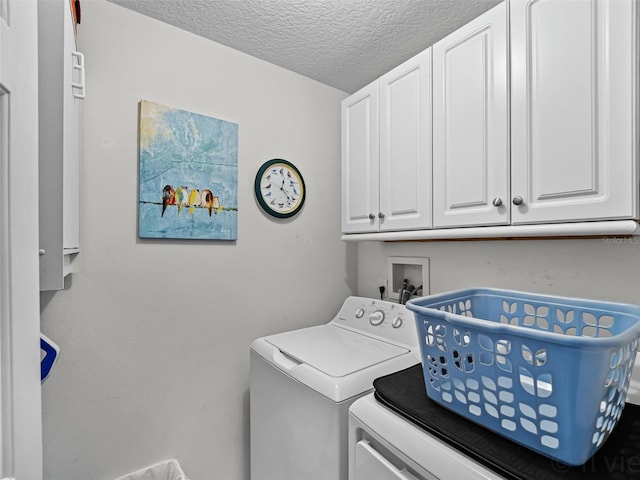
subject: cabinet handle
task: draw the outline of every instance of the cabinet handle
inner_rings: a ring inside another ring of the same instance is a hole
[[[378,214],[378,218],[381,219],[383,219],[385,217],[384,213],[380,212]]]
[[[500,207],[503,203],[501,199],[502,198],[497,197],[495,198],[494,198],[492,202],[493,206],[498,207]]]
[[[519,196],[517,196],[512,199],[512,203],[517,206],[523,204],[523,198]]]
[[[368,217],[370,220],[374,220],[375,219],[375,215],[372,213],[371,212],[368,216]]]
[[[79,80],[78,82],[74,82],[73,79],[71,84],[73,92],[73,96],[78,99],[84,99],[86,91],[85,84],[85,69],[84,56],[82,53],[75,51],[71,52],[72,58],[72,64],[73,70],[78,72]]]

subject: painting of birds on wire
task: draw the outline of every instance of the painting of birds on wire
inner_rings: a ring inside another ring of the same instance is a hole
[[[237,240],[238,124],[231,122],[159,104],[143,99],[140,103],[139,128],[139,235],[142,238]]]

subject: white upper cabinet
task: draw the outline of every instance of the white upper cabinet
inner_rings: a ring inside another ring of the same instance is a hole
[[[381,77],[379,81],[380,105],[380,230],[400,230],[430,228],[431,224],[432,153],[431,148],[431,49],[428,49]]]
[[[512,223],[564,222],[638,218],[637,137],[638,48],[637,33],[638,6],[636,0],[510,0],[512,92],[511,114],[512,170],[511,196],[513,204]]]
[[[343,232],[372,234],[347,239],[382,240],[640,234],[640,150],[640,0],[508,0],[478,17],[343,102]]]
[[[357,92],[342,102],[342,231],[346,233],[359,232],[373,232],[378,231],[379,184],[378,86],[376,81]]]
[[[430,228],[431,221],[431,48],[412,58],[346,99],[342,102],[342,228],[345,233],[371,232]]]
[[[504,2],[454,32],[433,46],[433,221],[434,228],[463,226],[508,224],[510,220],[509,193],[508,110],[507,10]]]

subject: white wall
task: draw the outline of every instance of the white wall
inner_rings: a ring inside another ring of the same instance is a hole
[[[42,330],[62,347],[59,363],[43,387],[45,474],[46,480],[108,480],[167,458],[177,457],[192,480],[248,479],[248,363],[250,342],[259,336],[328,321],[355,287],[357,247],[340,241],[340,100],[347,95],[342,92],[101,0],[89,0],[82,3],[82,23],[79,27],[79,49],[86,54],[88,94],[84,109],[80,273],[73,274],[68,290],[41,294]],[[191,241],[143,241],[137,238],[137,136],[138,102],[144,99],[239,123],[239,238],[237,242]],[[261,212],[253,196],[253,179],[262,162],[277,157],[297,163],[309,188],[304,210],[291,221],[275,221]]]
[[[640,237],[627,238],[508,240],[487,241],[411,242],[363,242],[358,245],[358,294],[365,296],[378,296],[378,281],[387,277],[387,257],[429,257],[430,270],[429,274],[431,294],[469,287],[489,287],[563,296],[636,304],[640,304]],[[640,404],[640,356],[637,356],[627,402]]]
[[[640,304],[640,237],[626,238],[542,240],[524,240],[468,241],[397,243],[363,242],[358,246],[358,291],[360,295],[373,296],[378,294],[377,280],[386,277],[387,257],[392,256],[426,257],[430,258],[430,277],[431,293],[438,293],[455,289],[471,287],[490,287],[629,303]]]

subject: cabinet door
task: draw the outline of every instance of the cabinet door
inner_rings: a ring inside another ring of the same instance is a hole
[[[431,49],[429,48],[389,72],[380,78],[380,230],[402,230],[427,228],[431,227],[431,193],[432,189],[431,138]]]
[[[379,193],[379,175],[378,82],[376,81],[342,101],[342,231],[346,233],[369,232],[378,231]]]
[[[637,217],[637,105],[637,72],[638,62],[637,29],[638,7],[635,0],[512,0],[510,5],[512,49],[512,197],[523,202],[512,210],[512,223],[529,223],[632,218]]]
[[[77,88],[74,84],[84,85],[84,74],[82,56],[77,54],[71,9],[69,0],[38,2],[39,146],[40,151],[39,178],[40,210],[40,290],[55,290],[64,289],[64,277],[77,269],[77,263],[72,263],[79,251],[79,222],[80,200],[79,190],[80,136],[80,109],[85,87]]]
[[[454,32],[433,46],[433,172],[434,180],[433,191],[434,227],[508,224],[510,211],[508,193],[509,182],[508,119],[507,21],[506,4],[502,3]]]
[[[80,150],[80,123],[82,94],[79,88],[73,88],[74,83],[84,85],[83,63],[79,64],[76,46],[73,17],[69,1],[64,0],[60,6],[64,5],[63,52],[62,63],[63,71],[62,107],[63,125],[62,159],[63,179],[62,192],[63,196],[62,229],[63,236],[62,243],[64,254],[79,252],[79,234],[80,201],[79,186]]]

